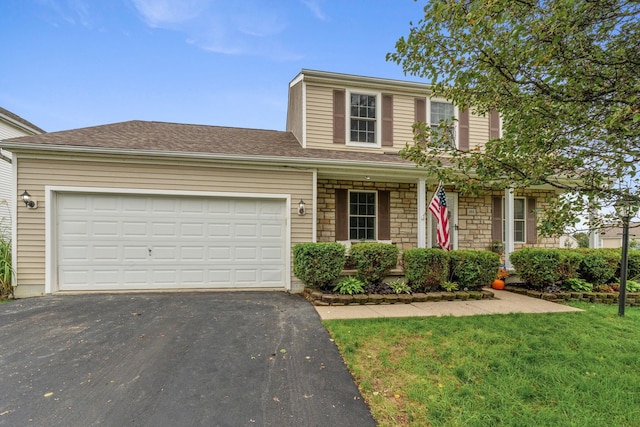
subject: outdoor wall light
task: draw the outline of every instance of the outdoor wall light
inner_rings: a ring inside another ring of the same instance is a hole
[[[298,206],[298,215],[302,216],[306,214],[306,206],[304,200],[301,199]]]
[[[28,208],[32,209],[36,209],[37,207],[37,202],[31,199],[31,196],[26,190],[22,193],[21,198],[22,200]]]

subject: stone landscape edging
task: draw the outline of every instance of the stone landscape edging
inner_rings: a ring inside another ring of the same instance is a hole
[[[493,299],[494,295],[490,290],[474,291],[437,292],[406,294],[365,294],[345,295],[328,293],[305,287],[302,295],[315,306],[333,306],[356,305],[400,304],[409,304],[415,302],[432,302],[462,300],[470,300]]]

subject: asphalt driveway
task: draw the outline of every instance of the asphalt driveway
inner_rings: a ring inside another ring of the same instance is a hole
[[[0,426],[366,426],[375,424],[340,356],[313,307],[301,297],[277,292],[204,292],[198,293],[113,294],[53,296],[27,299],[0,305]]]

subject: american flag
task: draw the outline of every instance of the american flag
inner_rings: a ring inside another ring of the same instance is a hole
[[[448,215],[448,211],[446,201],[446,196],[443,184],[444,183],[440,182],[429,205],[429,210],[435,217],[437,221],[437,244],[443,249],[450,250],[450,239]]]

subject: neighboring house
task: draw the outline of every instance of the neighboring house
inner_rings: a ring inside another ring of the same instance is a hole
[[[463,149],[475,148],[500,131],[498,117],[487,118],[461,111],[443,99],[430,99],[430,85],[309,70],[303,70],[290,84],[286,131],[275,131],[139,121],[126,122],[13,139],[1,144],[13,151],[19,188],[27,190],[39,204],[36,210],[17,203],[17,296],[64,291],[199,288],[273,288],[298,292],[303,286],[292,274],[292,245],[312,241],[390,241],[402,249],[435,245],[434,225],[426,207],[438,182],[397,154],[413,136],[412,125],[416,119],[435,123],[452,115],[457,117],[456,142]],[[476,197],[459,195],[453,187],[447,187],[453,248],[489,249],[494,240],[503,240],[503,193],[487,194]],[[535,234],[536,210],[544,206],[546,196],[555,194],[552,189],[542,187],[514,195],[514,246],[558,247],[558,239],[542,239]]]
[[[623,231],[621,226],[604,226],[599,237],[601,248],[622,248]],[[630,222],[629,237],[629,242],[633,244],[636,241],[640,241],[640,222],[635,221]]]
[[[564,234],[560,236],[559,241],[559,247],[565,249],[578,248],[579,246],[578,240],[574,237],[568,234]]]
[[[16,195],[16,189],[13,184],[12,161],[12,156],[11,152],[0,148],[0,233],[9,237],[11,233],[12,221],[12,208]],[[0,108],[0,140],[28,135],[43,134],[45,131],[17,115],[1,107]]]

